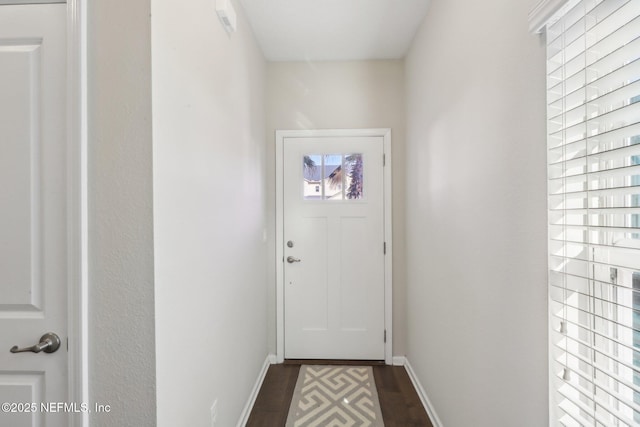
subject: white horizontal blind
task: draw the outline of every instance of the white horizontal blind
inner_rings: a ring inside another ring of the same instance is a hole
[[[572,2],[557,21],[547,26],[549,264],[551,388],[551,425],[574,426],[640,426],[640,0],[584,0]]]

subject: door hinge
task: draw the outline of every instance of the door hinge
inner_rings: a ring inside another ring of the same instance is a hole
[[[383,167],[386,166],[386,154],[383,154]]]
[[[383,242],[383,254],[387,255],[386,254],[386,242]]]
[[[384,333],[384,343],[388,342],[387,341],[387,332],[385,328]]]

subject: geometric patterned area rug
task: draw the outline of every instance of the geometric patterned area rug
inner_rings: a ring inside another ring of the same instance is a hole
[[[303,365],[300,369],[286,423],[286,427],[347,427],[357,426],[380,427],[384,425],[371,366],[341,366]]]

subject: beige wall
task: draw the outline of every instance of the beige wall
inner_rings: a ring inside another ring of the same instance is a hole
[[[545,68],[544,48],[538,37],[527,33],[527,15],[534,1],[493,0],[481,2],[462,0],[434,0],[406,61],[407,113],[407,133],[406,180],[408,184],[407,211],[407,356],[445,427],[536,427],[548,424],[547,389],[547,362]]]
[[[155,382],[152,203],[151,74],[149,1],[93,0],[88,3],[88,109],[89,131],[88,155],[89,187],[89,381],[91,402],[111,405],[112,411],[107,414],[91,414],[91,425],[95,427],[156,426],[155,397]]]
[[[275,242],[275,130],[294,129],[386,128],[392,128],[393,184],[393,240],[394,248],[393,259],[394,313],[393,320],[394,344],[393,355],[404,355],[405,345],[405,301],[404,198],[405,194],[404,165],[405,148],[404,101],[404,66],[402,60],[390,61],[329,62],[273,62],[268,64],[266,109],[267,119],[267,168],[269,225],[268,234],[271,242]],[[275,246],[269,245],[269,351],[275,354],[276,327],[275,322]]]
[[[211,425],[210,407],[217,400],[217,426],[235,426],[267,355],[267,299],[265,223],[265,187],[266,165],[264,99],[265,62],[239,4],[235,3],[238,19],[238,30],[230,36],[222,29],[210,0],[183,2],[152,0],[153,130],[156,336],[158,427],[188,426],[202,427]]]

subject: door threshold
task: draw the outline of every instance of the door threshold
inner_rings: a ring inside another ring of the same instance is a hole
[[[283,364],[288,365],[343,365],[366,366],[381,366],[385,365],[385,360],[348,360],[326,359],[285,359]]]

